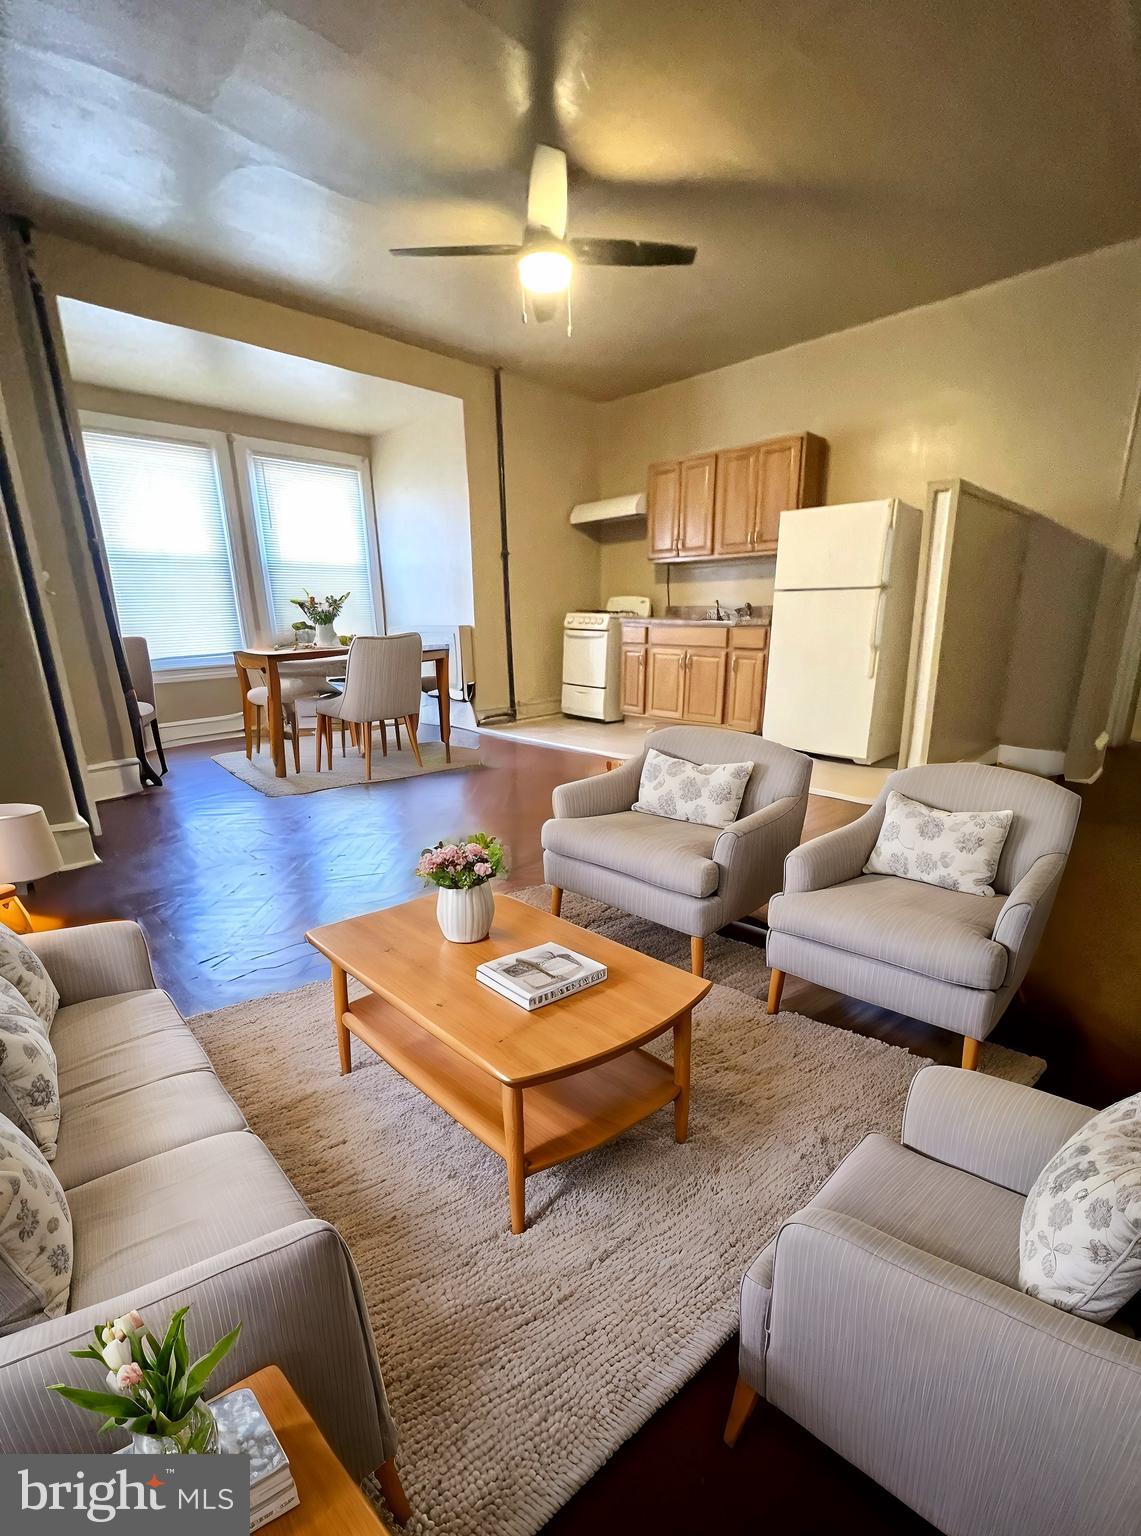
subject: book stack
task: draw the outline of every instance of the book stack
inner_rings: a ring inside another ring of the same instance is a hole
[[[482,963],[476,969],[476,979],[525,1010],[531,1011],[599,983],[607,978],[607,966],[557,944],[545,944]]]
[[[250,1527],[251,1533],[298,1505],[299,1498],[288,1460],[253,1391],[248,1388],[240,1388],[214,1400],[211,1405],[219,1430],[220,1450],[224,1453],[247,1453],[250,1461]]]

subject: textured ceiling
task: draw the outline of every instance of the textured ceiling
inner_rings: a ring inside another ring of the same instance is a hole
[[[163,266],[311,308],[607,398],[810,338],[1141,233],[1141,126],[1136,13],[1127,0],[622,0],[0,0],[3,201],[47,225]],[[522,323],[511,260],[400,262],[389,245],[514,240],[520,233],[531,149],[537,138],[566,148],[572,165],[569,232],[682,241],[699,246],[693,269],[579,272],[574,287],[574,334]]]
[[[299,356],[271,351],[254,345],[64,298],[59,304],[71,375],[77,382],[362,435],[381,433],[439,407],[447,397],[391,380],[360,374]]]

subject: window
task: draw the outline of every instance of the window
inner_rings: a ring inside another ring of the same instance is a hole
[[[273,632],[285,633],[302,614],[290,601],[307,590],[319,598],[349,592],[350,597],[336,625],[340,633],[377,633],[362,469],[356,461],[300,458],[264,451],[259,447],[246,450],[254,518],[267,591],[269,620]]]
[[[146,636],[152,659],[158,664],[219,658],[243,644],[227,531],[226,512],[215,453],[207,443],[87,429],[83,437],[122,633]]]

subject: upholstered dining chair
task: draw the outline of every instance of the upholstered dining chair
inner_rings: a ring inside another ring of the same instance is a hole
[[[703,975],[705,939],[723,926],[756,910],[780,887],[783,858],[801,837],[812,769],[809,757],[758,736],[721,729],[674,725],[648,733],[643,752],[609,772],[556,787],[553,798],[554,817],[541,830],[545,879],[552,887],[552,911],[558,916],[564,889],[596,899],[690,936],[692,972]],[[753,766],[741,803],[738,819],[723,828],[684,822],[635,811],[645,751],[651,749],[695,763],[751,762]]]
[[[921,765],[891,774],[870,810],[850,824],[791,849],[785,861],[783,892],[769,904],[768,959],[772,972],[767,1011],[778,1011],[786,972],[872,1004],[963,1034],[962,1066],[976,1068],[979,1045],[993,1030],[1024,979],[1043,932],[1065,867],[1082,802],[1074,792],[1030,774],[981,764]],[[863,874],[884,819],[887,796],[892,789],[943,811],[1014,811],[989,898],[892,875]]]
[[[403,720],[416,763],[423,766],[417,735],[419,713],[422,640],[417,632],[386,636],[355,636],[349,649],[343,693],[335,697],[317,702],[317,766],[320,770],[321,742],[325,742],[328,769],[332,768],[332,722],[360,727],[367,782],[371,780],[373,723],[380,723],[382,750],[387,755],[386,720],[397,721],[397,744],[399,748],[399,722]]]
[[[309,663],[287,664],[279,666],[279,676],[283,725],[291,741],[295,772],[300,773],[300,733],[296,704],[302,699],[324,697],[331,691],[323,676],[313,672]],[[245,668],[238,668],[243,697],[243,722],[245,753],[249,760],[255,752],[261,750],[262,715],[265,710],[268,726],[268,685],[253,679],[262,677],[260,673],[252,674]]]
[[[159,760],[161,773],[165,776],[168,770],[159,728],[155,687],[147,640],[141,636],[122,636],[122,643],[132,684],[136,697],[140,723],[144,728],[149,726]]]

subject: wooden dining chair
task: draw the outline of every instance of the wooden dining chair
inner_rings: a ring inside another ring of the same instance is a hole
[[[386,720],[404,724],[417,765],[424,766],[417,738],[422,642],[419,634],[409,633],[390,636],[357,636],[350,645],[343,693],[335,698],[321,699],[317,705],[317,765],[320,770],[321,744],[324,740],[328,768],[332,770],[332,722],[358,727],[362,741],[366,782],[371,780],[373,724],[380,724],[382,752],[387,755]]]
[[[322,698],[329,690],[323,678],[307,672],[290,672],[283,666],[279,669],[283,726],[290,738],[295,772],[300,774],[300,732],[296,706],[301,698]],[[251,759],[254,751],[261,752],[262,716],[265,710],[268,730],[268,686],[262,679],[262,673],[251,674],[245,667],[237,666],[242,699],[244,743],[246,759]]]

